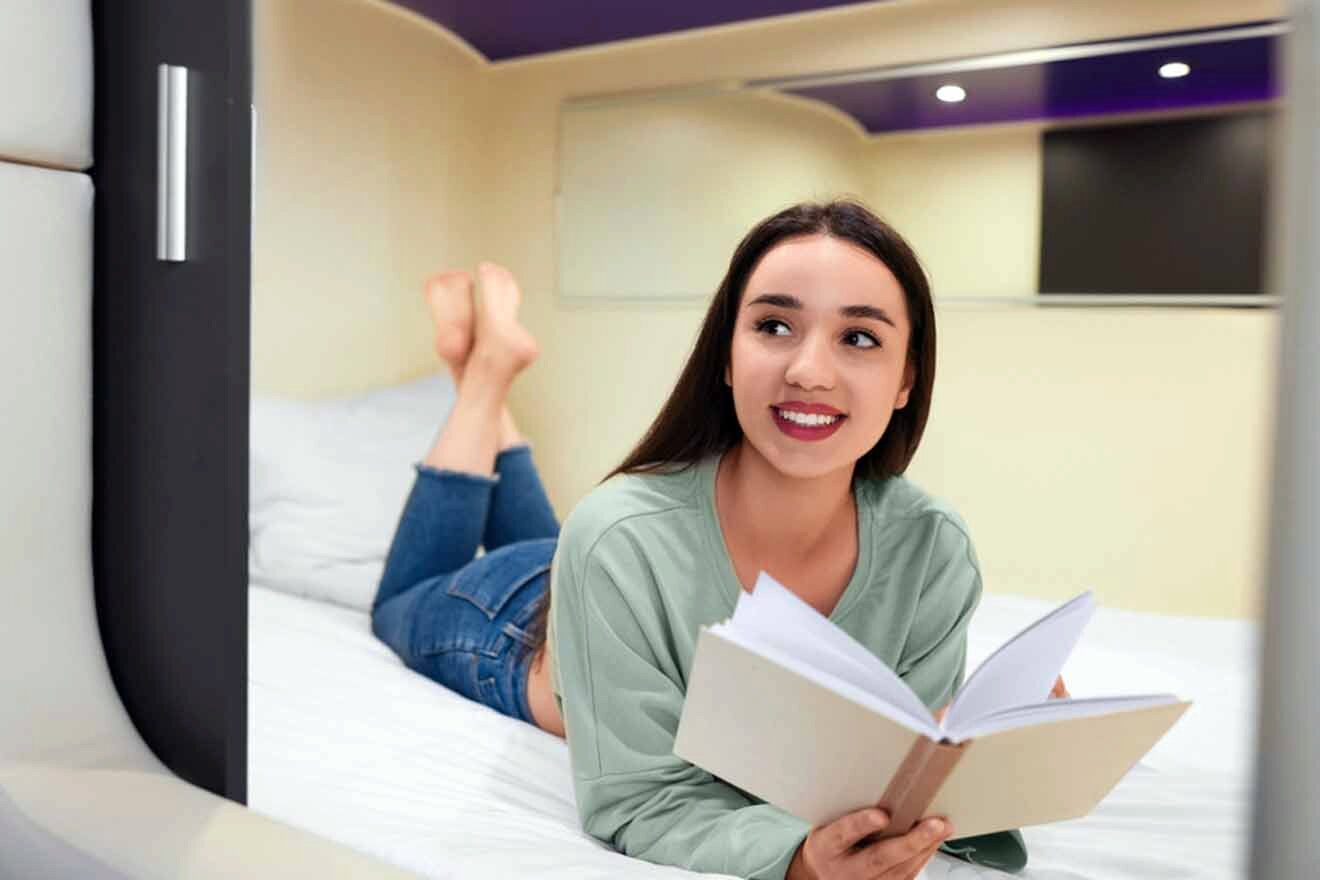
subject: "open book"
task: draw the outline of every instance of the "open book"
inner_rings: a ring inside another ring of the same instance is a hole
[[[1083,593],[1032,624],[989,656],[962,684],[941,723],[888,665],[763,571],[751,593],[742,592],[731,620],[701,628],[673,753],[816,827],[860,808],[879,804],[892,816],[884,836],[904,833],[925,815],[947,815],[958,838],[1071,818],[1088,814],[1191,705],[1169,694],[1078,699],[1048,699],[1049,691],[1095,609],[1092,593]]]

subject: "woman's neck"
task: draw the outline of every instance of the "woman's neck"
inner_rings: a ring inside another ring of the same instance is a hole
[[[716,500],[723,528],[736,532],[741,542],[768,556],[799,560],[813,556],[816,551],[830,546],[831,541],[847,523],[855,522],[854,498],[851,491],[852,469],[847,468],[815,478],[801,479],[785,476],[747,445],[745,439],[723,457],[716,475]]]

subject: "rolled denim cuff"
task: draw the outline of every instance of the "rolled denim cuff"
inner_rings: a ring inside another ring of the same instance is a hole
[[[497,462],[501,458],[518,454],[530,454],[532,451],[531,443],[523,441],[498,451],[496,458]]]
[[[472,482],[482,485],[493,485],[499,482],[499,473],[488,475],[444,468],[436,468],[421,462],[415,462],[414,467],[420,476],[426,476],[430,478],[448,481],[456,480]]]

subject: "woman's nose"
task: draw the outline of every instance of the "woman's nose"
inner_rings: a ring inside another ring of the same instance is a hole
[[[829,346],[829,340],[820,336],[808,336],[794,351],[785,374],[786,383],[807,389],[818,388],[831,388],[834,383],[835,372],[832,353]]]

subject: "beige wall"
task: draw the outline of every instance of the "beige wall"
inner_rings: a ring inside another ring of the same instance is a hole
[[[467,46],[391,6],[364,0],[257,0],[254,9],[255,100],[258,112],[252,320],[252,383],[260,391],[309,396],[367,388],[409,378],[434,367],[420,280],[434,268],[472,261],[484,242],[483,199],[489,185],[483,161],[489,99],[485,62]]]
[[[841,189],[861,194],[863,180],[857,154],[862,141],[857,123],[821,104],[767,93],[729,92],[717,94],[566,106],[561,118],[557,232],[560,296],[637,298],[684,297],[707,301],[742,236],[760,219],[805,198],[827,197]]]
[[[981,554],[987,588],[1057,598],[1085,588],[1094,588],[1102,602],[1144,610],[1222,615],[1254,614],[1263,560],[1263,533],[1273,415],[1272,379],[1277,321],[1273,312],[1224,310],[1064,309],[1019,310],[969,307],[936,310],[940,334],[935,401],[928,432],[910,474],[927,488],[950,499],[966,516]]]
[[[1245,614],[1254,600],[1263,543],[1276,312],[1258,310],[986,307],[952,303],[936,306],[940,335],[935,402],[927,435],[909,474],[929,489],[952,500],[973,527],[989,587],[1057,598],[1095,587],[1104,601],[1155,611]],[[935,296],[1018,296],[1037,288],[1040,227],[1041,140],[1038,126],[1009,126],[877,138],[870,149],[870,202],[911,239],[930,275]]]
[[[918,253],[930,279],[934,296],[1022,297],[1037,290],[1042,176],[1041,127],[1034,125],[984,127],[877,137],[862,151],[869,203],[904,235]]]
[[[1052,2],[892,3],[641,41],[470,70],[463,51],[440,31],[359,3],[337,0],[346,24],[317,34],[317,52],[339,60],[318,69],[335,84],[321,87],[304,68],[269,57],[277,44],[258,42],[258,91],[264,131],[258,223],[254,293],[254,384],[304,393],[361,387],[432,367],[425,330],[410,319],[420,278],[435,267],[490,258],[510,266],[524,284],[524,320],[542,341],[543,355],[514,389],[513,406],[533,442],[553,500],[563,514],[635,443],[664,399],[694,337],[704,306],[690,303],[588,305],[558,299],[555,227],[559,103],[569,97],[744,76],[771,76],[967,55],[1281,16],[1282,3],[1256,2],[1056,4]],[[1276,314],[1249,310],[1043,309],[947,305],[939,308],[940,348],[934,412],[910,476],[953,502],[968,519],[990,589],[1060,598],[1088,586],[1104,603],[1146,610],[1223,615],[1254,613],[1261,558]],[[895,174],[873,184],[877,207],[914,238],[942,290],[1028,293],[1035,284],[1030,226],[1005,221],[990,240],[977,235],[976,217],[960,211],[945,225],[923,217],[917,205],[967,167],[953,159],[955,137],[946,163],[895,142],[874,145],[892,160]],[[364,116],[400,136],[388,146],[396,183],[313,173],[297,166],[352,165],[385,149],[367,137]],[[992,140],[1016,216],[1025,211],[1031,156],[1003,132],[965,134]],[[351,319],[306,319],[305,304],[324,300],[305,291],[327,283]],[[292,99],[301,89],[355,99],[332,120]],[[303,19],[309,0],[267,0],[258,25],[273,29],[274,7]],[[971,251],[1015,256],[989,272],[951,258]],[[355,50],[376,60],[355,70],[381,84],[374,90],[348,75],[343,55]],[[327,238],[336,249],[335,271],[299,256]],[[388,83],[411,74],[414,99],[393,101]],[[475,145],[446,114],[458,113],[484,133]],[[400,40],[405,55],[416,37],[409,64],[381,67]],[[435,152],[442,152],[465,184],[436,172]],[[333,376],[314,360],[332,348],[341,360]],[[385,37],[370,29],[406,23],[417,33]],[[352,234],[363,210],[375,220],[364,241]],[[443,216],[444,230],[428,229],[420,218]],[[308,210],[313,195],[334,210]],[[317,2],[321,28],[333,17]],[[452,218],[458,209],[479,231]]]

